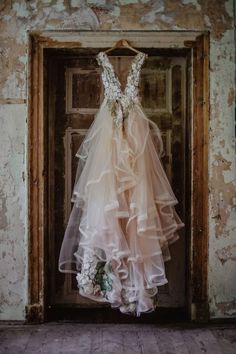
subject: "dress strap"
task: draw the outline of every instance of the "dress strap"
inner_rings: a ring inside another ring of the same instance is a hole
[[[115,74],[114,69],[105,52],[99,52],[96,57],[98,63],[103,69],[102,75],[101,75],[103,83],[105,90],[105,95],[106,97],[114,100],[119,99],[120,99],[122,94],[121,90],[121,86],[119,81]]]
[[[97,61],[99,65],[100,65],[104,68],[105,67],[111,69],[112,69],[112,66],[105,52],[99,52],[96,56]]]
[[[141,69],[144,62],[148,55],[142,52],[141,52],[137,54],[133,61],[128,75],[126,88],[125,89],[125,94],[129,96],[133,96],[132,98],[138,94],[138,88],[140,76]]]

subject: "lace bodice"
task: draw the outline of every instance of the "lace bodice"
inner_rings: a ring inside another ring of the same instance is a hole
[[[102,75],[102,79],[105,91],[105,95],[115,123],[118,128],[122,125],[124,119],[127,118],[129,111],[132,105],[138,97],[138,89],[140,73],[141,68],[144,61],[147,56],[147,54],[141,52],[136,55],[133,60],[128,74],[126,86],[123,92],[122,90],[120,82],[108,57],[105,52],[99,52],[96,58],[99,64],[103,69]]]

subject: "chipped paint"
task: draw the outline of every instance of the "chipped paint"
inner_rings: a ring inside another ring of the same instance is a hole
[[[0,261],[1,277],[1,290],[0,313],[1,319],[7,320],[12,319],[21,320],[25,317],[24,308],[26,299],[27,281],[26,274],[27,264],[27,260],[26,203],[27,196],[26,193],[26,181],[24,181],[18,176],[26,169],[25,162],[25,147],[26,125],[26,105],[21,105],[8,104],[0,106],[1,153],[0,151],[1,165],[0,195],[1,205],[0,229],[1,249]]]
[[[210,314],[212,318],[223,317],[231,317],[235,316],[235,303],[236,293],[235,280],[236,276],[235,257],[236,211],[236,206],[235,202],[236,194],[235,142],[234,128],[235,102],[233,97],[235,89],[235,75],[234,32],[230,30],[220,36],[218,40],[212,39],[211,44],[210,77],[210,83],[211,87],[210,94],[210,131],[209,142],[210,146],[209,163],[209,242],[209,272],[208,270],[209,284]]]
[[[232,87],[231,87],[228,94],[228,98],[227,100],[228,106],[234,105],[233,104],[235,100],[235,89]]]
[[[236,310],[235,312],[236,305],[236,301],[234,300],[230,302],[221,302],[217,303],[217,307],[220,312],[221,313],[226,317],[235,317],[236,315]]]
[[[197,1],[193,0],[182,0],[182,4],[187,5],[187,4],[191,4],[192,6],[196,7],[196,10],[201,11],[201,7]]]
[[[102,6],[106,5],[106,0],[87,0],[87,4],[90,6],[91,5],[97,6],[101,6],[104,5]]]
[[[212,197],[215,196],[212,205],[212,211],[214,215],[212,217],[215,221],[215,234],[216,238],[221,237],[226,237],[229,233],[228,225],[227,221],[233,211],[233,197],[236,196],[235,189],[235,185],[233,177],[231,172],[231,168],[232,162],[228,161],[223,158],[221,154],[217,154],[219,155],[215,155],[215,159],[213,162],[212,171],[211,171],[214,178],[214,194],[212,192]]]
[[[7,214],[6,201],[6,197],[2,191],[0,191],[0,211],[1,209],[0,217],[0,221],[1,229],[5,231],[8,225]]]
[[[18,0],[2,0],[0,6],[0,68],[1,76],[0,83],[1,153],[1,173],[0,204],[2,211],[0,216],[2,245],[0,265],[3,276],[1,286],[4,290],[1,299],[1,319],[25,319],[24,307],[27,302],[27,260],[26,256],[27,242],[26,205],[27,197],[26,193],[27,173],[25,143],[27,138],[26,117],[28,46],[28,32],[46,30],[185,30],[210,31],[210,115],[209,138],[209,296],[211,318],[235,316],[236,298],[235,278],[236,184],[234,120],[235,110],[235,42],[233,1],[185,0],[159,0],[155,1],[147,0],[88,0],[34,0],[30,1]]]
[[[218,257],[222,264],[223,266],[224,264],[224,263],[231,260],[232,261],[236,261],[236,243],[235,245],[224,247],[216,251],[216,253]]]
[[[25,3],[23,2],[19,3],[13,3],[13,11],[15,11],[15,13],[17,17],[17,18],[21,19],[22,18],[27,18],[30,14]]]
[[[119,1],[121,5],[123,5],[136,4],[140,1],[134,0],[121,0]]]

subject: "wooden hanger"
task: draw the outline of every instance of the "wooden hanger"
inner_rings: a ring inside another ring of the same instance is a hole
[[[115,49],[120,48],[127,48],[133,51],[133,52],[140,53],[141,53],[141,52],[137,50],[133,47],[131,46],[127,40],[123,39],[122,39],[118,41],[117,41],[114,46],[113,46],[105,51],[105,53],[107,53]]]

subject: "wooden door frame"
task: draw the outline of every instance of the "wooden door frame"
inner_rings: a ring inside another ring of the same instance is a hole
[[[46,31],[29,33],[28,101],[28,236],[28,303],[26,307],[26,318],[28,322],[43,322],[45,318],[45,262],[44,258],[45,252],[45,237],[47,226],[46,194],[47,190],[47,167],[45,149],[46,134],[45,130],[44,77],[44,48],[64,48],[68,49],[83,48],[103,48],[110,47],[116,40],[126,37],[135,47],[146,48],[188,48],[192,67],[192,93],[189,98],[189,107],[188,112],[191,116],[190,131],[188,137],[188,152],[191,163],[189,167],[191,182],[191,198],[188,206],[191,219],[187,229],[191,230],[191,235],[186,235],[189,239],[187,256],[189,263],[189,268],[187,276],[187,301],[188,317],[190,321],[205,322],[209,321],[208,288],[208,151],[209,90],[209,32],[169,31],[103,31],[99,32],[81,31]]]

